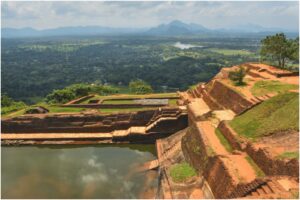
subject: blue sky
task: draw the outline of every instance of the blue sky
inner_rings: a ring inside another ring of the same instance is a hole
[[[266,27],[279,27],[290,30],[298,30],[299,19],[298,12],[299,6],[298,1],[288,2],[259,2],[255,1],[243,2],[232,2],[220,1],[214,2],[210,1],[194,2],[173,2],[169,1],[159,2],[94,2],[59,2],[55,1],[39,2],[2,2],[1,10],[2,27],[13,27],[17,28],[26,27],[31,27],[41,29],[69,26],[80,26],[97,25],[115,27],[129,27],[134,28],[151,27],[163,23],[167,23],[175,19],[190,23],[195,23],[203,25],[209,28],[220,28],[231,27],[243,24],[257,24]]]

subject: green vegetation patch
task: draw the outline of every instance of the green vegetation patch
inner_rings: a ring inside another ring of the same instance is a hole
[[[296,152],[285,152],[277,156],[276,159],[283,159],[287,158],[288,159],[292,159],[297,158],[295,159],[299,160],[299,152],[298,151]]]
[[[101,103],[104,104],[136,104],[134,100],[123,100],[119,99],[121,100],[105,100]]]
[[[228,56],[237,55],[252,55],[255,54],[247,50],[243,50],[229,49],[223,49],[209,48],[211,49],[207,49],[210,51],[221,54]]]
[[[230,122],[231,127],[240,135],[250,139],[254,141],[258,138],[263,136],[267,136],[277,132],[289,130],[299,130],[299,100],[298,93],[290,93],[283,93],[273,97],[248,111],[241,115],[236,117],[235,119]]]
[[[115,113],[130,112],[134,112],[146,110],[157,109],[157,107],[139,107],[135,108],[105,108],[99,109],[101,113]]]
[[[251,157],[247,156],[246,159],[253,168],[254,169],[257,176],[260,177],[264,177],[265,175],[265,174],[257,165]]]
[[[22,45],[19,47],[22,49],[30,50],[38,52],[54,51],[59,52],[71,52],[76,51],[81,48],[84,47],[92,45],[102,45],[107,43],[107,42],[99,40],[92,41],[85,41],[83,40],[79,42],[69,42],[71,43],[65,42],[59,43],[41,44]]]
[[[170,106],[177,106],[177,99],[169,99],[169,101],[168,102]]]
[[[184,162],[182,163],[173,165],[170,169],[170,175],[173,181],[176,182],[183,182],[187,180],[192,177],[197,175],[196,170],[192,167],[186,162]]]
[[[216,130],[215,128],[215,133],[220,141],[221,143],[225,148],[228,152],[232,152],[233,150],[233,149],[229,142],[228,141],[221,132],[218,128]]]
[[[68,107],[52,106],[48,106],[45,108],[49,109],[50,114],[51,113],[55,113],[68,112],[80,112],[86,110],[86,108],[82,108]]]
[[[251,89],[252,94],[256,96],[260,96],[265,95],[269,93],[280,93],[285,92],[289,90],[296,89],[298,89],[298,86],[296,85],[283,83],[279,81],[257,81]]]

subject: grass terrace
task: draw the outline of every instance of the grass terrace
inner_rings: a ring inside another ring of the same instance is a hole
[[[265,175],[265,173],[259,168],[255,162],[250,156],[246,156],[246,159],[250,165],[251,165],[255,172],[258,178],[259,177],[264,177]]]
[[[109,99],[111,100],[105,100],[101,103],[104,104],[135,104],[135,101],[133,100],[121,100],[123,99],[118,100],[114,99],[116,100]]]
[[[105,108],[99,109],[100,113],[117,113],[130,112],[134,112],[146,110],[150,110],[157,109],[157,107],[140,107],[138,108]]]
[[[286,92],[290,90],[293,90],[298,89],[299,85],[295,85],[283,83],[279,81],[257,81],[251,89],[252,94],[255,96],[260,96],[265,95],[269,93],[281,93]]]
[[[247,50],[243,50],[227,49],[222,49],[210,48],[207,50],[217,53],[222,54],[226,56],[239,55],[253,55],[255,54]]]
[[[295,159],[299,160],[299,152],[285,152],[281,154],[276,157],[278,159],[292,159],[297,158]]]
[[[115,99],[121,101],[126,101],[121,99],[138,99],[155,98],[163,98],[178,97],[178,94],[176,93],[154,93],[152,94],[139,95],[133,94],[118,94],[105,96],[95,95],[95,96],[80,103],[81,104],[88,104],[90,100],[99,100],[101,99],[106,100],[106,98],[108,102],[110,100],[113,100],[109,102],[115,101],[112,99]],[[104,100],[103,103],[105,102]],[[124,102],[123,104],[125,104]]]
[[[299,130],[299,98],[297,93],[287,92],[289,93],[283,93],[273,97],[241,115],[237,117],[230,122],[231,127],[240,135],[254,141],[258,138],[270,135],[277,132],[288,130]]]
[[[27,107],[14,112],[8,113],[1,116],[5,118],[8,117],[16,117],[25,114],[26,110],[39,106],[42,106],[48,109],[49,111],[49,113],[73,113],[81,112],[87,110],[86,108],[79,108],[67,107],[63,107],[52,105],[42,104],[38,104],[36,105]]]
[[[228,152],[232,152],[233,150],[233,149],[229,142],[228,141],[217,127],[215,130],[215,134],[216,134],[221,143],[225,148]]]

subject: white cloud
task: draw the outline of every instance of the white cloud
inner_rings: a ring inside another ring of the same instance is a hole
[[[298,2],[207,2],[197,2],[193,1],[181,2],[173,2],[169,1],[161,2],[68,2],[54,2],[56,1],[38,2],[2,2],[2,26],[7,27],[32,27],[41,29],[65,26],[78,26],[97,25],[117,27],[148,27],[171,21],[177,19],[187,22],[201,24],[210,28],[219,28],[231,25],[252,23],[268,27],[280,27],[292,29],[298,29]]]

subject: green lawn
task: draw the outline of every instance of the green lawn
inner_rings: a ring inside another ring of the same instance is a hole
[[[183,182],[194,176],[198,175],[197,174],[194,168],[189,165],[188,163],[184,162],[182,163],[173,165],[170,169],[170,175],[173,181],[176,182]]]
[[[247,50],[240,50],[226,49],[222,49],[210,48],[207,50],[217,53],[222,54],[227,56],[236,55],[253,55],[255,54]]]
[[[47,109],[49,109],[50,113],[54,113],[69,112],[80,112],[86,110],[86,108],[81,108],[67,107],[51,106],[46,106]]]
[[[299,89],[297,85],[288,84],[277,81],[257,81],[251,89],[252,94],[255,96],[260,96],[265,95],[269,93],[280,93],[285,92],[289,90],[295,89]]]
[[[299,130],[299,98],[297,93],[287,92],[289,93],[283,93],[273,97],[266,101],[258,105],[250,110],[235,118],[230,122],[231,127],[240,135],[255,141],[255,139],[260,137],[269,135],[279,131],[292,130]]]
[[[142,95],[132,94],[121,94],[105,96],[95,96],[95,99],[111,99],[128,98],[155,98],[160,97],[162,98],[167,97],[165,98],[170,97],[178,97],[177,93],[155,93],[151,94],[146,94]]]
[[[283,159],[286,158],[291,159],[295,158],[299,160],[299,152],[298,151],[296,152],[285,152],[275,158],[279,159]]]
[[[233,149],[229,142],[228,141],[217,127],[215,130],[215,134],[216,134],[221,143],[225,148],[228,152],[232,152],[233,150]]]
[[[104,104],[135,104],[137,103],[132,100],[105,100],[101,103]]]
[[[141,98],[159,98],[157,97],[163,98],[174,97],[178,97],[178,94],[176,93],[154,93],[152,94],[137,95],[135,94],[120,94],[110,95],[104,96],[96,95],[93,97],[85,101],[81,102],[81,104],[85,104],[89,102],[90,100],[99,99],[104,99],[102,100],[109,99],[119,99],[134,98],[132,99]]]
[[[168,104],[169,102],[169,106],[177,106],[177,99],[169,99]]]
[[[157,106],[156,108],[154,107],[141,107],[137,108],[103,108],[98,110],[102,113],[116,113],[129,112],[133,112],[147,110],[157,109]]]
[[[17,111],[8,113],[0,116],[5,117],[16,117],[25,114],[26,110],[33,108],[37,106],[42,106],[48,109],[50,113],[55,113],[72,112],[80,112],[86,110],[86,108],[80,108],[66,107],[54,106],[48,105],[44,103],[41,103],[36,105],[30,106],[25,107],[27,108],[23,108]]]

